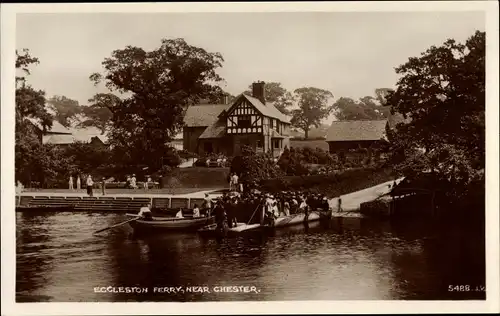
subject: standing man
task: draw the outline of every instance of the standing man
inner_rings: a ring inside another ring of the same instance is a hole
[[[210,198],[208,193],[205,193],[204,204],[205,213],[208,218],[211,215],[212,201]]]
[[[137,181],[136,178],[135,174],[133,174],[131,180],[131,185],[133,189],[136,189],[137,188],[136,181]]]
[[[77,184],[77,190],[80,190],[81,188],[81,182],[80,175],[77,175],[76,186]]]
[[[104,196],[105,194],[105,190],[106,182],[105,177],[102,177],[101,187],[102,191],[102,195]]]
[[[234,191],[237,191],[238,189],[238,181],[239,179],[236,173],[234,173],[232,177],[233,187],[234,187]]]
[[[90,174],[89,174],[86,181],[87,189],[87,193],[91,198],[93,195],[93,185],[94,183]]]
[[[73,179],[72,175],[70,175],[69,180],[69,190],[73,190],[74,189],[73,184]]]

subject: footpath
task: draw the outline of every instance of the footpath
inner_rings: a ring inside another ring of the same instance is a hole
[[[342,202],[342,213],[354,212],[359,210],[361,204],[367,202],[372,201],[390,192],[391,188],[395,181],[388,181],[378,185],[347,194],[341,196]],[[216,190],[212,189],[210,190],[203,190],[189,193],[177,194],[170,194],[154,192],[148,193],[147,191],[141,192],[106,193],[105,197],[119,198],[120,197],[147,198],[183,198],[196,199],[203,198],[207,192],[214,199],[222,194]],[[67,190],[64,192],[57,192],[37,191],[33,192],[27,191],[21,193],[20,196],[37,197],[43,196],[48,197],[60,197],[64,198],[68,197],[85,197],[89,196],[84,191],[74,192]],[[338,202],[338,198],[329,199],[329,206],[337,213]],[[94,191],[94,196],[98,198],[103,197],[103,196],[99,189]],[[398,183],[404,178],[396,179],[396,183]]]
[[[395,181],[388,181],[372,187],[371,187],[358,191],[343,195],[340,197],[342,201],[342,212],[353,212],[359,210],[362,203],[373,201],[382,196],[389,193]],[[334,211],[338,211],[338,198],[334,198],[329,200],[329,205]],[[395,180],[397,185],[403,178]]]

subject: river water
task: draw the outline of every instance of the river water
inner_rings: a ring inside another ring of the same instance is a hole
[[[288,300],[398,300],[485,299],[484,283],[484,243],[468,236],[458,229],[442,229],[418,223],[394,224],[355,217],[334,218],[328,226],[317,223],[280,231],[271,236],[217,241],[203,239],[196,234],[168,234],[137,238],[131,237],[131,230],[127,225],[96,235],[91,234],[96,230],[122,221],[126,218],[121,214],[83,213],[52,213],[32,214],[17,212],[16,217],[17,224],[16,257],[16,302],[113,302],[156,301],[239,301]]]

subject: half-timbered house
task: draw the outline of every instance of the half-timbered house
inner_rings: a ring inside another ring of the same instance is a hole
[[[257,152],[271,153],[276,157],[280,155],[285,147],[289,147],[290,119],[279,111],[272,103],[265,102],[265,82],[257,82],[253,84],[252,96],[242,94],[235,98],[231,104],[218,104],[196,105],[188,108],[184,119],[185,126],[183,131],[184,149],[200,154],[217,153],[222,153],[229,156],[238,155],[244,145],[250,146]]]

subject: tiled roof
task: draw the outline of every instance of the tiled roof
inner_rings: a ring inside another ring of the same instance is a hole
[[[274,129],[270,129],[270,132],[271,138],[287,138],[283,136]]]
[[[228,104],[205,104],[201,105],[197,105],[189,106],[185,114],[184,118],[184,122],[187,127],[199,127],[210,126],[218,119],[218,115],[224,110],[231,106]]]
[[[259,112],[266,116],[271,117],[277,119],[282,122],[286,123],[290,123],[290,118],[282,113],[277,109],[276,108],[273,103],[268,102],[264,105],[260,100],[251,96],[245,95],[247,94],[242,94]]]
[[[225,122],[222,120],[218,120],[206,128],[199,138],[202,139],[219,138],[225,135],[226,133],[226,129]]]
[[[52,127],[47,130],[47,132],[53,133],[66,134],[71,134],[71,131],[60,123],[58,121],[54,120],[52,123]],[[43,128],[39,120],[34,118],[27,118],[32,124],[42,131],[43,131]]]
[[[382,120],[370,121],[333,121],[327,133],[326,142],[335,141],[352,141],[375,140],[380,140],[385,138],[385,129],[387,120]]]
[[[98,138],[100,140],[104,143],[104,140],[99,136],[103,136],[101,135],[95,136],[97,135],[76,135],[60,134],[57,134],[53,135],[47,135],[43,137],[43,143],[46,144],[69,144],[77,142],[90,143],[94,137]]]

